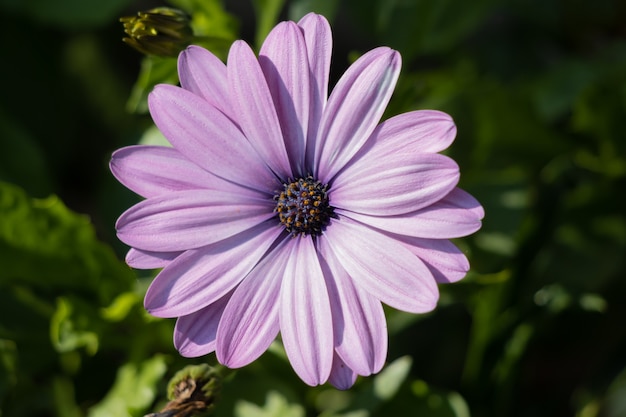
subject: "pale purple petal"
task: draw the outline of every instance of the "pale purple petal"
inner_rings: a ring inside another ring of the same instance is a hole
[[[181,355],[185,357],[196,357],[205,355],[214,351],[216,347],[216,336],[218,325],[224,310],[230,298],[231,294],[229,293],[215,302],[194,313],[185,316],[179,317],[176,323],[174,331],[174,345]]]
[[[231,237],[198,249],[186,251],[162,270],[153,281],[145,295],[144,306],[151,315],[158,317],[175,317],[188,315],[216,301],[232,290],[254,267],[283,230],[275,224],[267,222],[258,226]]]
[[[134,192],[145,198],[166,194],[174,191],[196,189],[219,189],[235,187],[203,169],[193,163],[174,148],[158,146],[143,146],[139,145],[122,148],[114,152],[110,164],[110,168],[113,174],[121,183]]]
[[[307,55],[307,49],[303,35],[299,27],[293,22],[282,22],[271,31],[262,46],[259,56],[259,61],[269,87],[278,116],[286,148],[291,162],[292,172],[296,173],[301,176],[306,175],[303,165],[305,152],[305,143],[309,120],[310,93],[309,66]]]
[[[355,161],[365,156],[373,159],[384,158],[390,154],[405,153],[437,153],[447,148],[453,141],[456,135],[456,127],[453,120],[448,114],[434,110],[419,110],[401,114],[390,118],[379,124],[365,144],[355,156],[353,160]]]
[[[332,35],[330,26],[328,22],[323,16],[312,13],[309,13],[301,19],[298,23],[303,32],[307,48],[308,60],[310,68],[310,80],[311,86],[308,131],[306,145],[307,145],[306,166],[313,167],[313,157],[315,150],[315,141],[323,112],[327,100],[332,47]]]
[[[385,315],[381,303],[377,298],[354,285],[353,280],[346,272],[334,255],[332,251],[325,251],[328,257],[321,265],[324,271],[332,309],[335,343],[335,350],[346,364],[359,375],[366,376],[379,371],[384,364],[387,353],[387,331]]]
[[[259,263],[242,282],[235,291],[223,314],[218,327],[216,351],[218,361],[228,367],[235,368],[245,366],[259,357],[269,346],[279,333],[279,321],[278,316],[280,286],[292,252],[289,247],[291,239],[285,238],[269,253]]]
[[[283,281],[280,291],[280,307],[279,314],[281,333],[284,347],[292,366],[298,375],[303,381],[312,386],[324,383],[328,378],[331,370],[333,357],[333,323],[328,293],[319,260],[312,239],[304,238],[293,238],[290,243],[292,250],[287,267],[284,273]]]
[[[334,88],[323,114],[315,145],[315,171],[320,181],[327,184],[333,177],[358,151],[373,131],[380,119],[392,94],[400,71],[401,59],[398,52],[385,47],[379,47],[360,57],[345,73]]]
[[[250,143],[275,174],[284,179],[292,176],[290,165],[278,118],[266,79],[261,69],[259,62],[248,44],[242,41],[236,41],[231,47],[228,58],[228,78],[232,101],[240,126]]]
[[[346,390],[353,386],[356,380],[357,374],[345,364],[345,363],[336,353],[334,356],[333,363],[330,375],[328,382],[329,382],[336,388],[340,390]]]
[[[120,216],[116,225],[118,238],[130,246],[148,251],[159,252],[179,251],[201,247],[221,240],[253,227],[274,216],[272,201],[242,197],[237,194],[217,191],[193,190],[174,192],[168,195],[159,196],[142,201],[129,209]]]
[[[375,216],[357,213],[339,209],[335,211],[339,214],[380,229],[397,234],[432,239],[448,239],[466,236],[475,232],[481,227],[481,220],[484,216],[483,208],[476,199],[459,188],[455,188],[443,199],[429,206],[411,213],[395,216]]]
[[[131,248],[128,252],[125,259],[126,263],[133,268],[140,269],[151,269],[162,268],[169,264],[173,260],[181,254],[181,252],[152,252],[140,250],[141,249]]]
[[[429,206],[445,197],[457,184],[460,176],[458,165],[451,159],[441,154],[420,154],[390,153],[378,159],[366,158],[360,160],[337,176],[331,187],[329,196],[334,207],[365,214],[387,216],[405,214]]]
[[[236,125],[218,109],[202,98],[182,88],[166,85],[158,85],[149,95],[148,100],[151,114],[156,125],[172,145],[187,158],[204,169],[222,178],[250,188],[272,193],[276,186],[276,179]]]
[[[332,221],[320,239],[320,250],[325,259],[335,256],[345,270],[352,278],[355,284],[384,303],[399,310],[416,313],[430,312],[435,306],[439,295],[436,283],[431,273],[421,260],[416,256],[402,243],[384,234],[344,217],[339,221]]]
[[[202,97],[226,115],[232,120],[236,120],[230,101],[228,86],[226,65],[222,61],[209,51],[199,46],[191,45],[179,55],[178,62],[178,70],[180,83],[183,88],[192,92]]]
[[[403,236],[397,238],[406,243],[409,250],[422,259],[431,272],[438,283],[450,283],[458,281],[466,275],[470,267],[468,259],[459,248],[450,241],[445,239],[425,239]]]

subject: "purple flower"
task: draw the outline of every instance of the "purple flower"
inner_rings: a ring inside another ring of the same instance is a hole
[[[327,20],[311,13],[298,22],[283,22],[276,26],[263,44],[258,59],[246,43],[237,40],[230,49],[227,66],[205,49],[193,46],[180,53],[179,62],[180,87],[159,84],[149,96],[149,108],[155,124],[174,147],[132,146],[114,152],[110,168],[119,181],[145,199],[122,214],[117,223],[118,237],[131,247],[126,262],[134,268],[163,268],[146,292],[145,307],[155,317],[178,317],[173,342],[183,356],[196,357],[215,351],[219,362],[230,367],[241,367],[257,359],[280,334],[287,355],[296,373],[310,386],[328,382],[341,389],[351,387],[357,375],[369,375],[382,369],[387,353],[386,323],[381,302],[406,312],[421,313],[433,310],[438,299],[437,283],[457,282],[470,268],[466,256],[448,240],[478,231],[484,211],[473,197],[456,187],[460,172],[454,160],[437,153],[451,145],[457,130],[449,115],[431,110],[408,112],[379,123],[399,75],[401,60],[398,52],[382,46],[367,53],[350,66],[327,99],[332,38]]]

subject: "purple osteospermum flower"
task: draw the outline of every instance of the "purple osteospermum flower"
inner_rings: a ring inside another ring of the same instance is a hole
[[[193,357],[215,352],[221,364],[239,368],[258,358],[279,334],[294,370],[305,382],[313,386],[328,381],[339,388],[350,388],[357,376],[379,372],[387,355],[386,323],[381,302],[413,314],[433,310],[438,298],[437,283],[458,281],[469,269],[467,258],[448,240],[478,231],[484,211],[474,198],[456,187],[460,173],[455,161],[437,153],[448,147],[455,137],[456,128],[450,116],[437,111],[418,111],[402,114],[378,124],[394,88],[402,64],[399,53],[383,46],[366,53],[347,70],[327,100],[332,38],[327,20],[311,13],[298,22],[282,22],[274,28],[262,46],[258,60],[246,42],[234,42],[225,65],[207,50],[192,46],[179,55],[180,87],[159,84],[149,96],[150,112],[157,126],[174,147],[134,146],[115,151],[111,164],[112,173],[126,186],[146,199],[123,213],[117,223],[118,237],[132,247],[126,261],[135,268],[163,268],[146,293],[145,308],[158,317],[178,317],[173,342],[182,355]]]

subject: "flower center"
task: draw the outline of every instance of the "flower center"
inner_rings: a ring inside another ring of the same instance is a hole
[[[327,191],[328,186],[319,182],[310,175],[305,178],[300,178],[284,184],[284,189],[273,198],[277,201],[275,211],[277,212],[280,223],[284,225],[287,231],[294,236],[305,235],[309,235],[316,236],[320,235],[329,222],[331,217],[335,217],[334,212],[334,208],[330,206]]]

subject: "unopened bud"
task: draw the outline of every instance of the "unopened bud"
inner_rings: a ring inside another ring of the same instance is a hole
[[[147,415],[144,417],[181,417],[204,416],[211,414],[215,407],[217,399],[221,389],[221,385],[222,377],[218,368],[209,366],[208,364],[200,364],[198,365],[190,365],[177,372],[170,381],[168,385],[168,399],[170,400],[160,412]]]
[[[124,42],[139,51],[147,55],[166,56],[176,56],[191,43],[194,38],[193,30],[190,25],[190,17],[181,10],[165,7],[160,7],[137,13],[137,16],[119,18],[124,26],[125,33],[130,36],[123,38]]]

